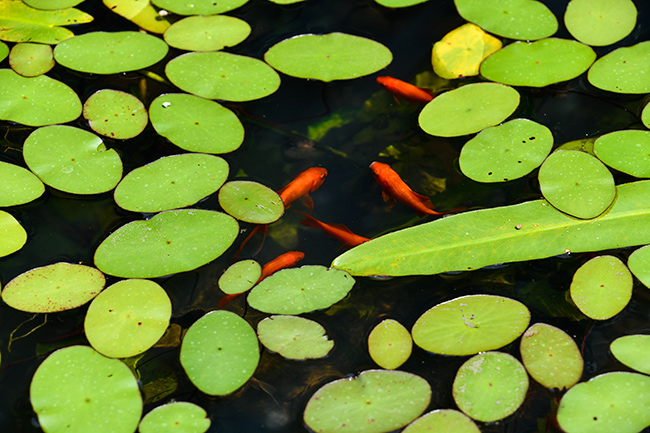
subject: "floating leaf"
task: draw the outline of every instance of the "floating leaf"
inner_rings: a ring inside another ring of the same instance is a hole
[[[650,353],[650,335],[644,335],[636,334],[634,335],[628,335],[615,339],[610,345],[610,350],[617,360],[623,364],[635,370],[645,374],[650,374],[650,361],[647,354]]]
[[[9,52],[9,48],[4,42],[0,42],[0,61],[4,60],[8,55],[10,51]]]
[[[250,259],[240,261],[233,264],[225,271],[219,279],[218,282],[219,289],[226,294],[236,294],[245,292],[253,287],[261,277],[262,269],[259,263],[254,260]]]
[[[6,256],[21,249],[26,242],[27,238],[26,232],[17,220],[10,214],[4,211],[0,211],[0,237],[2,241],[0,244],[0,257]]]
[[[480,433],[479,429],[471,419],[459,411],[448,409],[439,409],[430,412],[422,416],[414,421],[405,428],[401,433],[425,433],[433,431],[443,433]]]
[[[122,164],[119,156],[114,149],[107,149],[100,138],[90,132],[69,126],[58,125],[39,128],[31,133],[24,143],[23,150],[23,155],[28,166],[44,183],[60,190],[76,194],[95,194],[108,191],[114,188],[120,180],[122,173]]]
[[[457,298],[437,305],[431,308],[419,317],[413,326],[412,332],[414,342],[425,350],[436,353],[448,355],[472,355],[480,352],[498,349],[512,342],[524,332],[530,320],[530,313],[524,305],[517,301],[505,297],[486,295],[471,295]]]
[[[23,0],[25,4],[34,8],[46,10],[54,10],[63,9],[76,6],[85,0]]]
[[[380,433],[396,430],[406,425],[423,413],[429,404],[431,397],[431,389],[428,383],[419,376],[401,371],[369,370],[363,372],[356,377],[336,380],[325,385],[313,394],[306,406],[303,417],[306,424],[311,430],[318,432],[332,432],[349,431],[369,433]]]
[[[101,292],[105,284],[105,277],[101,272],[94,268],[88,266],[61,262],[46,266],[35,268],[19,275],[6,284],[2,292],[2,300],[14,309],[36,313],[44,313],[64,311],[79,307],[92,299]]]
[[[223,13],[237,8],[245,4],[249,0],[231,0],[209,1],[181,0],[153,0],[153,3],[158,7],[180,15],[211,15]]]
[[[83,116],[89,121],[89,125],[96,133],[115,139],[127,139],[132,138],[140,134],[144,129],[148,122],[147,112],[141,101],[134,96],[124,92],[108,89],[104,89],[94,93],[85,101],[83,109]]]
[[[268,349],[286,358],[296,360],[314,359],[321,358],[327,355],[334,345],[333,341],[328,339],[325,329],[317,322],[297,316],[274,315],[266,318],[259,322],[257,330],[260,342]]]
[[[394,8],[398,8],[407,7],[426,2],[427,0],[374,0],[379,4],[385,7]],[[277,0],[270,0],[278,3],[280,2]]]
[[[31,172],[22,167],[12,164],[4,162],[0,162],[0,177],[3,181],[0,184],[0,207],[13,206],[31,202],[42,195],[45,189],[43,183]],[[7,239],[3,235],[2,239]]]
[[[602,162],[615,169],[634,176],[646,178],[650,177],[650,131],[638,130],[625,130],[609,133],[597,138],[594,144],[594,150],[595,154]]]
[[[268,224],[277,220],[284,214],[284,204],[281,198],[276,192],[261,184],[249,181],[232,181],[226,183],[219,191],[219,203],[224,211],[239,220],[251,223],[260,224]]]
[[[631,254],[628,259],[628,266],[630,270],[646,287],[650,288],[650,246],[645,246],[638,249]]]
[[[153,33],[162,34],[170,25],[169,20],[155,8],[151,4],[150,0],[103,0],[104,5],[113,12],[129,20],[143,29]]]
[[[392,54],[388,48],[381,44],[367,38],[341,33],[331,33],[320,35],[308,34],[295,36],[284,40],[271,47],[264,55],[265,61],[276,69],[288,75],[300,78],[311,79],[316,79],[327,82],[335,80],[342,80],[355,78],[371,74],[382,69],[392,61]]]
[[[412,339],[410,334],[406,328],[396,320],[390,319],[385,319],[374,327],[368,337],[368,350],[371,357],[380,367],[389,370],[393,370],[401,366],[410,357],[412,349]]]
[[[164,34],[164,39],[170,46],[181,49],[191,51],[213,51],[236,45],[240,43],[247,38],[251,31],[250,25],[246,22],[238,18],[222,15],[212,15],[210,16],[195,16],[187,17],[176,22],[167,29]]]
[[[137,168],[124,177],[115,190],[114,196],[117,204],[125,209],[137,212],[156,212],[189,206],[217,191],[227,179],[229,168],[226,161],[217,156],[194,153],[190,153],[163,157],[147,165]]]
[[[583,264],[575,273],[570,288],[571,298],[578,308],[587,316],[596,320],[606,320],[616,315],[629,303],[632,293],[633,281],[631,273],[621,260],[613,256],[606,255],[596,257]]]
[[[13,70],[20,75],[26,77],[34,77],[39,76],[47,72],[54,67],[55,62],[53,56],[52,48],[48,45],[29,43],[17,43],[12,49],[9,56],[9,62]]]
[[[650,92],[650,69],[646,68],[650,60],[650,41],[645,41],[629,47],[621,47],[598,59],[589,70],[588,75],[589,82],[594,86],[600,89],[618,93],[626,93],[641,94]]]
[[[636,7],[631,0],[572,0],[567,4],[564,20],[567,29],[575,39],[592,46],[603,46],[612,44],[619,41],[629,34],[635,27],[637,15]]]
[[[612,203],[616,196],[616,188],[612,174],[598,159],[584,152],[578,151],[565,150],[552,153],[544,162],[539,170],[539,178],[540,188],[544,198],[559,210],[575,217],[584,219],[593,218],[603,213]]]
[[[144,416],[138,427],[139,433],[204,433],[209,429],[211,422],[204,409],[199,406],[192,403],[176,401],[157,407]]]
[[[641,114],[641,119],[643,124],[646,128],[650,128],[650,103],[647,103],[644,107]]]
[[[439,95],[425,106],[419,116],[419,125],[427,134],[446,137],[457,136],[475,133],[487,127],[500,123],[513,113],[520,101],[519,93],[511,87],[495,83],[476,83],[466,85]]]
[[[180,361],[191,382],[204,393],[212,395],[224,395],[232,393],[248,381],[256,369],[259,359],[259,349],[258,342],[255,332],[246,321],[234,313],[227,311],[221,310],[208,313],[194,323],[188,330],[183,340],[180,355]]]

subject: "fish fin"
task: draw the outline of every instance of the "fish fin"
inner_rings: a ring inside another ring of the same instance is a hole
[[[312,199],[309,195],[310,194],[305,194],[302,198],[301,196],[301,201],[303,204],[309,211],[310,213],[313,209],[314,205],[314,203]]]
[[[235,253],[232,260],[233,262],[237,261],[237,260],[243,249],[246,244],[252,239],[254,235],[261,231],[262,231],[263,235],[262,239],[259,245],[252,255],[253,256],[257,255],[260,252],[267,234],[268,232],[268,224],[261,224],[256,226],[244,240]]]
[[[384,201],[388,203],[388,204],[387,208],[390,209],[396,204],[396,199],[391,196],[384,190],[382,190],[382,197]]]
[[[221,309],[230,302],[238,297],[244,293],[239,293],[237,294],[229,294],[224,296],[219,300],[217,304],[216,309]]]
[[[433,98],[435,98],[436,94],[430,89],[429,88],[417,87],[421,90],[428,94]]]
[[[397,104],[400,104],[400,102],[397,96],[398,95],[393,95],[395,100]]]

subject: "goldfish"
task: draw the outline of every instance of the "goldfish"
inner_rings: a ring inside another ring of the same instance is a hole
[[[348,247],[354,247],[370,240],[370,239],[353,233],[345,226],[341,224],[330,224],[324,223],[313,217],[303,212],[295,211],[305,216],[305,219],[300,221],[303,225],[307,226],[320,228],[322,230],[328,235],[335,238]]]
[[[376,79],[378,84],[379,84],[385,89],[394,95],[396,102],[399,103],[398,97],[405,99],[412,103],[429,103],[435,96],[431,90],[418,87],[398,79],[388,76],[381,76]]]

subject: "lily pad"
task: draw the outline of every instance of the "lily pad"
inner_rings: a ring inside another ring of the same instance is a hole
[[[119,156],[114,149],[107,149],[100,138],[90,132],[70,126],[55,125],[40,128],[31,133],[26,140],[23,147],[23,156],[28,167],[46,184],[63,191],[78,194],[95,194],[105,192],[114,188],[120,180],[122,173],[122,164]]]
[[[460,152],[459,163],[462,173],[473,180],[480,182],[502,182],[519,178],[529,173],[540,165],[551,151],[553,144],[553,137],[551,131],[543,125],[526,119],[514,119],[498,126],[486,128],[465,144]]]
[[[183,402],[177,401],[157,407],[144,416],[138,427],[139,433],[204,433],[209,429],[211,422],[207,415],[205,410],[199,406],[189,402]]]
[[[88,346],[72,346],[55,351],[47,357],[35,372],[30,388],[30,400],[41,427],[48,433],[77,432],[110,433],[132,433],[136,430],[142,411],[142,400],[136,379],[130,369],[122,361],[104,357]]]
[[[13,70],[20,75],[26,77],[34,77],[39,76],[47,72],[53,68],[55,64],[52,49],[49,45],[30,43],[17,43],[12,49],[9,56],[9,62]]]
[[[106,356],[114,358],[125,358],[134,356],[144,352],[153,346],[162,336],[169,325],[171,314],[171,301],[163,288],[154,282],[147,280],[123,280],[108,287],[93,300],[89,307],[85,317],[84,328],[87,339],[94,349]]]
[[[430,412],[422,416],[414,421],[405,428],[401,433],[429,433],[433,431],[441,433],[480,433],[479,429],[471,419],[461,412],[450,409],[439,409]]]
[[[395,320],[391,319],[386,319],[375,326],[368,336],[368,350],[373,361],[383,368],[388,370],[392,370],[397,368],[407,361],[411,354],[412,350],[412,339],[409,332],[402,324]]]
[[[453,397],[460,410],[475,420],[486,422],[496,421],[507,417],[519,408],[525,399],[529,384],[528,376],[523,366],[519,361],[509,354],[497,352],[485,352],[474,356],[467,361],[459,368],[452,387]]]
[[[210,16],[195,16],[187,17],[176,22],[167,29],[164,34],[164,39],[170,46],[181,49],[191,51],[213,51],[236,45],[240,43],[247,38],[251,31],[250,25],[246,22],[238,18],[222,15],[212,15]]]
[[[269,350],[275,352],[288,359],[299,360],[324,358],[334,346],[334,341],[328,339],[325,329],[318,322],[295,316],[276,315],[265,318],[257,324],[257,331],[260,342]]]
[[[615,169],[634,176],[639,177],[646,178],[650,177],[650,131],[638,130],[624,130],[610,133],[597,138],[594,144],[594,151],[596,156],[607,165]]]
[[[217,191],[224,183],[228,176],[229,168],[226,161],[217,156],[193,153],[163,157],[145,166],[137,168],[126,175],[118,185],[114,194],[116,203],[122,208],[137,212],[156,212],[189,206]]]
[[[287,269],[279,271],[266,278],[252,289],[248,296],[248,305],[260,311],[272,314],[283,314],[296,315],[330,307],[332,305],[344,298],[354,285],[354,280],[347,272],[320,266],[303,266],[299,268]]]
[[[398,8],[407,7],[426,2],[427,0],[374,0],[379,4],[385,7],[394,8]],[[275,0],[270,0],[278,3],[280,1]]]
[[[276,69],[288,75],[300,78],[311,79],[316,79],[327,82],[335,80],[351,79],[371,74],[385,68],[392,60],[392,53],[387,47],[370,39],[343,33],[331,33],[322,35],[308,34],[295,36],[284,40],[271,47],[264,55],[265,61]]]
[[[88,302],[101,292],[105,284],[105,277],[101,272],[94,268],[87,266],[62,262],[33,269],[17,276],[7,283],[2,292],[2,300],[13,308],[23,311],[37,313],[59,312],[76,308]]]
[[[10,51],[8,46],[4,42],[0,42],[0,61],[4,60],[8,55]]]
[[[34,8],[46,10],[54,10],[63,9],[76,6],[85,0],[23,0],[25,4]]]
[[[284,203],[280,197],[276,192],[265,186],[256,182],[246,181],[232,181],[226,183],[219,191],[219,204],[225,212],[237,219],[243,221],[256,224],[268,224],[278,220],[284,213]]]
[[[603,163],[596,158],[584,152],[567,150],[553,152],[544,162],[540,168],[538,174],[541,192],[552,205],[561,211],[578,218],[588,219],[593,218],[603,213],[612,203],[616,195],[616,188],[612,174]]]
[[[168,19],[155,8],[153,6],[149,0],[103,0],[104,5],[113,12],[129,20],[141,28],[150,32],[160,34],[164,33],[171,24]]]
[[[245,292],[253,287],[260,278],[262,273],[262,268],[260,264],[253,259],[239,261],[233,264],[222,274],[218,281],[219,289],[226,294],[237,294]]]
[[[412,333],[415,344],[428,351],[448,355],[470,355],[500,348],[512,342],[524,332],[530,321],[530,313],[526,306],[515,300],[499,296],[485,295],[471,295],[457,298],[437,305],[431,308],[419,317],[413,326]]]
[[[513,113],[519,104],[520,98],[519,93],[511,87],[495,83],[473,83],[441,94],[426,105],[419,115],[419,125],[427,134],[446,137],[458,136],[475,133],[485,128],[500,123]]]
[[[621,260],[613,256],[606,255],[596,257],[588,261],[579,268],[574,275],[570,288],[571,298],[578,308],[587,316],[596,320],[606,320],[618,314],[629,302],[632,295],[633,281],[631,273]]]
[[[194,323],[188,330],[183,340],[180,353],[180,361],[185,371],[193,384],[203,392],[212,395],[226,395],[232,393],[248,381],[253,374],[258,364],[259,358],[259,347],[257,337],[254,330],[243,318],[229,311],[220,310],[208,313]]]
[[[164,9],[179,15],[211,15],[223,13],[237,8],[245,4],[249,0],[222,0],[218,1],[172,0],[153,0],[152,2],[159,8]]]
[[[167,63],[165,71],[170,81],[182,90],[207,99],[217,99],[231,101],[248,101],[262,98],[273,93],[280,87],[280,77],[274,70],[265,63],[254,58],[222,52],[193,52],[176,57]]]
[[[588,74],[588,80],[594,86],[600,89],[618,93],[626,93],[641,94],[650,92],[650,69],[646,67],[650,61],[650,41],[645,41],[629,47],[621,47],[606,55],[598,59],[590,68]]]
[[[573,37],[579,41],[592,46],[603,46],[612,44],[619,41],[631,33],[635,26],[637,17],[637,10],[632,0],[573,0],[568,3],[564,17],[565,25]]]
[[[0,207],[13,206],[31,202],[41,196],[45,189],[43,184],[38,177],[28,170],[22,167],[12,164],[4,162],[0,162],[0,177],[3,181],[0,184]]]
[[[481,75],[490,80],[516,86],[544,87],[551,84],[569,80],[579,76],[589,68],[596,58],[596,54],[591,47],[572,40],[549,38],[530,43],[526,42],[517,42],[509,45],[491,55],[481,64],[480,71]]]
[[[124,92],[108,89],[104,89],[96,92],[89,97],[84,104],[83,113],[84,117],[89,121],[89,125],[96,133],[115,139],[127,139],[132,138],[140,134],[144,129],[148,122],[147,111],[141,101],[134,96]]]
[[[630,270],[646,287],[650,288],[650,246],[647,245],[638,249],[631,254],[628,259],[628,266]]]
[[[610,345],[610,350],[618,361],[627,366],[646,375],[650,374],[650,361],[647,354],[650,353],[650,335],[634,334],[636,335],[628,335],[615,339]]]
[[[17,220],[10,214],[4,211],[0,211],[0,238],[2,238],[2,242],[0,244],[0,257],[6,256],[21,249],[26,242],[27,238],[27,233]]]
[[[312,431],[333,433],[351,431],[369,433],[380,433],[396,430],[406,425],[423,413],[428,406],[431,398],[431,388],[423,378],[408,372],[384,370],[367,370],[355,377],[336,380],[325,385],[313,394],[307,403],[303,417],[305,423]]]

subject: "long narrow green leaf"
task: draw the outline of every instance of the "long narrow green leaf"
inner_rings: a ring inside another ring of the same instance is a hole
[[[391,233],[360,245],[342,254],[333,261],[332,267],[348,271],[351,275],[388,275],[392,276],[434,274],[449,271],[471,270],[494,264],[544,258],[566,253],[593,251],[639,245],[650,243],[650,181],[642,181],[617,186],[617,199],[611,209],[597,218],[585,220],[573,218],[556,210],[543,199],[510,206],[468,212],[447,217],[428,223]]]

